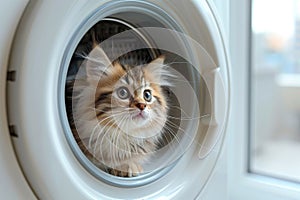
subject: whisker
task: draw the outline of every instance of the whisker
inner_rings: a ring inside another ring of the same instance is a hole
[[[168,126],[164,126],[164,129],[168,131],[169,135],[170,133],[173,138],[171,141],[174,139],[175,139],[175,140],[179,145],[180,143],[180,141],[178,137],[177,138],[177,134],[172,131],[174,130],[171,130]],[[159,123],[160,123],[160,121],[155,119],[156,122]],[[170,143],[169,141],[168,143]]]
[[[175,119],[184,120],[188,120],[201,119],[206,117],[210,117],[211,115],[212,114],[207,114],[196,117],[192,117],[188,116],[184,117],[180,116],[182,117],[171,116],[173,115],[168,114],[167,118]]]
[[[91,138],[92,140],[96,129],[97,128],[101,125],[100,124],[106,120],[110,120],[106,123],[110,122],[109,123],[113,120],[113,118],[122,114],[123,113],[119,113],[117,114],[108,116],[97,122],[96,126],[94,128],[90,137],[89,144],[90,149],[91,147]]]
[[[106,127],[110,124],[109,123],[113,121],[113,119],[110,119],[107,124],[106,124],[103,126],[102,127],[98,133],[95,143],[94,142],[93,154],[96,155],[96,152],[99,139],[102,134],[103,136],[100,142],[100,147],[102,143],[104,138],[105,138],[106,133],[109,131],[112,126],[108,126],[110,127],[106,130],[105,131]]]

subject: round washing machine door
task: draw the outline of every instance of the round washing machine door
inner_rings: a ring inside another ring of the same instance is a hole
[[[60,1],[30,2],[20,24],[14,44],[10,64],[9,72],[14,78],[8,82],[7,89],[9,124],[13,133],[13,143],[25,176],[38,198],[47,199],[156,199],[162,196],[167,199],[197,198],[211,175],[222,146],[227,121],[229,100],[228,60],[221,33],[213,12],[207,1],[158,1],[154,0],[102,1]]]

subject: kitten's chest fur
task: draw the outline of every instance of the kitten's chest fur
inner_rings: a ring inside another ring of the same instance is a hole
[[[155,151],[156,145],[157,137],[144,139],[140,138],[136,138],[128,135],[122,131],[119,127],[110,127],[107,129],[102,131],[102,133],[98,135],[89,142],[91,142],[89,151],[92,151],[94,156],[106,165],[113,168],[115,166],[121,163],[125,163],[133,160],[146,161],[150,154]]]

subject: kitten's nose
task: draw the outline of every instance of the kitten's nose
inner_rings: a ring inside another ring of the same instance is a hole
[[[136,107],[140,109],[140,110],[144,110],[146,108],[146,104],[144,103],[136,103],[136,105],[135,103]]]

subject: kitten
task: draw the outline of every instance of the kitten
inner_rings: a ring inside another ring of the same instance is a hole
[[[83,80],[76,80],[74,85],[73,92],[76,101],[73,101],[73,113],[77,135],[76,139],[84,153],[99,167],[116,176],[128,177],[137,176],[143,172],[142,166],[156,149],[160,138],[163,133],[163,129],[167,120],[168,110],[167,96],[165,95],[163,87],[172,85],[168,79],[170,75],[164,64],[164,56],[160,56],[148,64],[137,66],[131,66],[123,65],[116,61],[112,63],[99,45],[95,45],[93,49],[86,58],[81,67],[85,68],[86,74]]]

